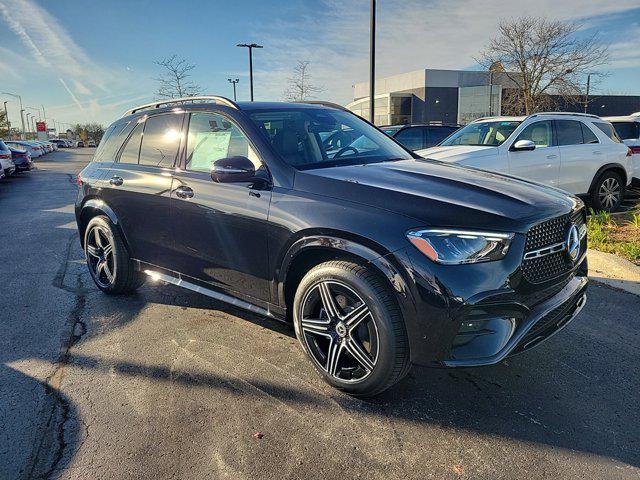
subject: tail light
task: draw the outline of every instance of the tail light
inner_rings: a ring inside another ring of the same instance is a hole
[[[79,187],[82,187],[83,183],[83,181],[79,173],[77,176],[76,182]]]
[[[0,159],[9,159],[11,158],[11,154],[0,154]]]
[[[629,150],[631,154],[640,154],[640,146],[633,146],[629,147]]]

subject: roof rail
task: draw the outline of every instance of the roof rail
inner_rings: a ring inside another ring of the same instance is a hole
[[[530,118],[533,118],[539,115],[558,115],[575,116],[579,116],[593,118],[600,118],[599,116],[592,114],[585,113],[579,112],[540,112],[529,115]]]
[[[192,102],[200,102],[213,101],[218,104],[223,105],[239,110],[241,109],[235,102],[225,97],[219,96],[188,96],[190,97],[185,97],[173,99],[162,100],[138,106],[128,110],[121,116],[127,116],[142,110],[157,108],[173,104]]]
[[[632,117],[640,116],[640,112],[635,112],[633,113],[632,113],[628,116],[634,116]]]
[[[321,105],[334,108],[345,111],[351,111],[347,109],[347,108],[341,105],[335,103],[323,101],[309,100],[305,101],[298,101],[293,103],[308,104]]]

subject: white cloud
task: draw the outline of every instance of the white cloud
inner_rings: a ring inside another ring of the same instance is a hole
[[[73,95],[90,95],[93,87],[108,92],[107,82],[111,76],[110,72],[96,64],[55,19],[41,7],[31,0],[0,0],[0,15],[25,46],[33,60],[43,67],[54,76],[64,79],[65,88],[73,99]]]
[[[387,0],[378,4],[377,59],[377,77],[424,68],[437,68],[452,69],[467,68],[475,64],[474,59],[494,33],[500,19],[545,13],[551,18],[582,23],[597,21],[597,17],[620,13],[638,7],[638,0],[591,0],[587,3],[583,0],[549,0],[500,2],[493,0]],[[296,60],[310,60],[315,83],[326,86],[325,98],[342,103],[352,100],[352,84],[368,79],[369,12],[367,3],[360,0],[322,0],[315,10],[319,13],[315,18],[293,8],[288,21],[280,21],[265,29],[264,33],[256,32],[264,40],[265,50],[260,52],[263,68],[257,71],[257,90],[262,98],[279,98]],[[619,58],[617,66],[635,61]]]

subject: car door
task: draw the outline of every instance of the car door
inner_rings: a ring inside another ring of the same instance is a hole
[[[557,186],[559,177],[560,163],[560,157],[558,148],[555,143],[552,121],[548,120],[534,122],[526,126],[517,136],[510,145],[508,153],[509,161],[509,172],[513,175],[548,185]],[[529,140],[534,142],[536,149],[527,151],[514,150],[514,145],[521,140]]]
[[[597,171],[607,161],[604,149],[594,132],[585,123],[575,120],[554,120],[561,160],[560,178],[558,187],[574,194],[586,194]]]
[[[123,146],[117,159],[104,179],[103,197],[116,214],[121,225],[134,258],[155,265],[172,269],[172,239],[170,231],[170,196],[174,166],[180,144],[183,114],[170,112],[151,116],[135,125]]]
[[[266,167],[258,157],[250,141],[236,122],[221,113],[207,112],[195,112],[190,115],[184,157],[184,169],[176,171],[171,197],[172,227],[174,241],[179,254],[179,272],[216,287],[262,300],[269,300],[267,217],[271,198],[271,185]],[[251,181],[232,183],[220,183],[213,181],[211,174],[213,163],[217,160],[239,156],[246,157],[255,165],[256,178]]]

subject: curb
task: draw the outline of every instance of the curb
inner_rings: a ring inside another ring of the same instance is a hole
[[[640,296],[640,267],[629,261],[616,255],[588,249],[587,253],[589,269],[589,278],[597,282]]]

